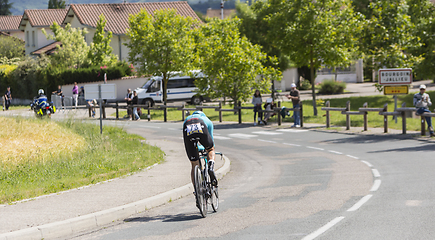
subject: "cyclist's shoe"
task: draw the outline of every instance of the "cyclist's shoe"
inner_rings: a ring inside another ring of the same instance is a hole
[[[210,161],[209,164],[209,173],[211,181],[213,186],[217,186],[218,184],[217,179],[214,172],[214,161]]]

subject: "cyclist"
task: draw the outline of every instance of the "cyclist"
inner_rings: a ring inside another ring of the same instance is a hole
[[[212,183],[212,185],[217,186],[217,180],[214,171],[215,157],[215,153],[213,135],[213,124],[207,116],[201,111],[195,111],[193,114],[187,117],[183,125],[183,136],[186,152],[188,157],[191,162],[191,181],[194,186],[194,174],[195,166],[199,165],[199,153],[195,146],[193,141],[191,141],[192,137],[194,139],[198,138],[200,144],[206,149],[209,165],[209,173]]]

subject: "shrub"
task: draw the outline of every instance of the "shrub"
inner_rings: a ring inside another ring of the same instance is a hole
[[[343,82],[337,82],[333,80],[326,80],[319,84],[319,94],[336,94],[343,93],[346,87],[346,84]]]
[[[300,81],[300,85],[299,90],[307,90],[311,89],[311,84],[309,80],[305,79],[301,82]]]

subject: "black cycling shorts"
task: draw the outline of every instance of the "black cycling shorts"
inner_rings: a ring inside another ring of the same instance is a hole
[[[214,145],[213,140],[211,136],[205,123],[201,119],[197,118],[192,118],[188,120],[183,124],[183,136],[186,152],[187,155],[190,161],[194,161],[199,160],[199,153],[195,146],[194,141],[190,139],[198,139],[198,142],[207,150],[211,149]]]

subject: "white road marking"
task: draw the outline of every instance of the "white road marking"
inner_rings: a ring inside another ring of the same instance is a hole
[[[340,216],[342,217],[338,217],[329,222],[325,225],[314,232],[308,235],[301,240],[310,240],[314,239],[322,234],[331,228],[345,218],[346,217]]]
[[[351,158],[358,159],[360,158],[350,155],[345,155]]]
[[[276,143],[278,142],[266,140],[258,139],[257,140],[259,141],[271,143]]]
[[[181,131],[182,131],[182,128],[168,128],[168,130]]]
[[[362,161],[364,160],[360,161],[363,162],[365,164],[369,167],[373,167],[373,165],[366,161]]]
[[[353,206],[346,211],[355,211],[357,210],[370,199],[373,195],[367,195],[365,196]]]
[[[288,143],[282,143],[286,145],[299,147],[302,145]]]
[[[420,206],[422,202],[423,201],[417,200],[409,200],[405,202],[406,206]]]
[[[270,131],[258,131],[256,132],[251,132],[254,134],[269,135],[278,135],[283,133],[274,132]]]
[[[377,178],[381,176],[378,170],[376,169],[372,169],[372,172],[375,178],[376,176]]]
[[[329,152],[341,155],[343,153],[335,151],[331,150],[328,150],[328,152]]]
[[[294,133],[305,132],[309,130],[295,129],[280,129],[276,131],[283,132],[290,132]]]
[[[312,149],[319,150],[323,151],[325,149],[315,147],[307,146],[305,147]]]
[[[215,139],[226,140],[230,139],[232,138],[221,136],[215,136],[214,134],[213,138]]]
[[[378,190],[381,184],[381,180],[377,179],[378,180],[375,180],[373,185],[371,189],[370,190],[371,192],[376,191]]]
[[[233,133],[235,134],[230,134],[227,136],[238,138],[247,139],[257,137],[258,135],[245,134],[239,133]]]
[[[161,127],[156,126],[144,125],[140,125],[137,127],[150,128],[160,129]]]

